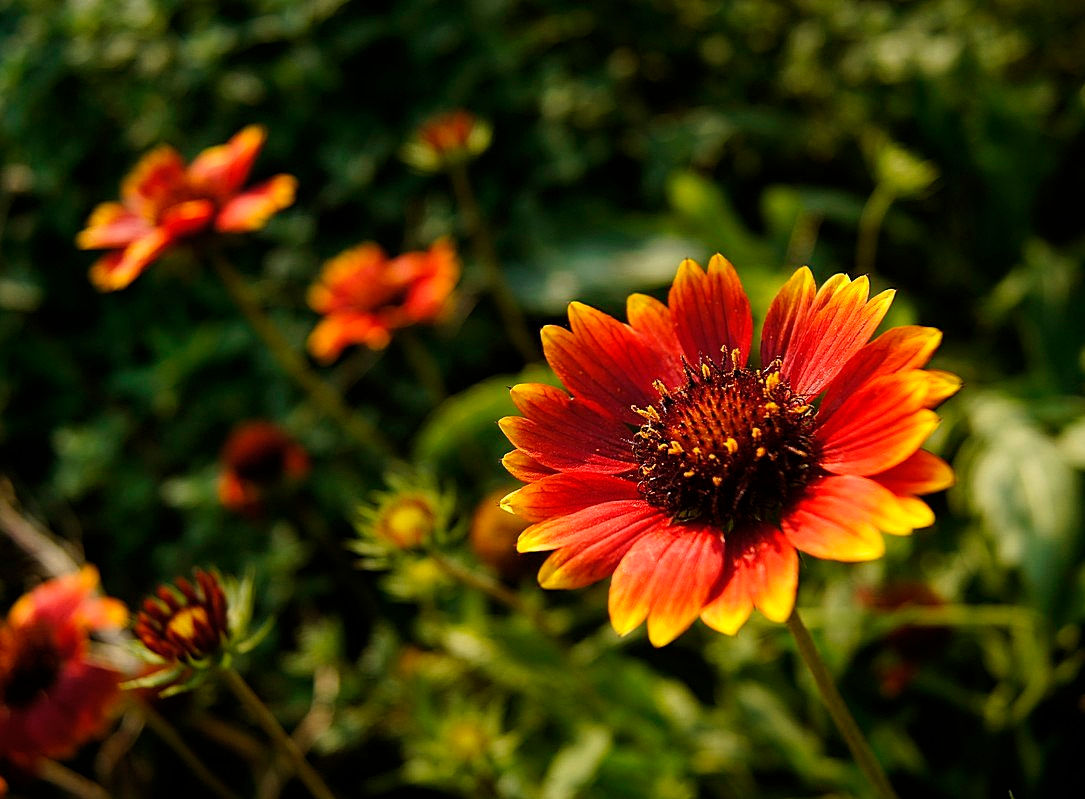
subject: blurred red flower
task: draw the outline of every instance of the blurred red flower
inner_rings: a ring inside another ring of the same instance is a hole
[[[773,300],[762,329],[759,369],[748,365],[753,326],[749,302],[733,266],[717,254],[706,272],[690,259],[681,264],[666,304],[642,294],[628,298],[628,325],[578,302],[569,306],[571,330],[551,325],[541,331],[546,358],[571,395],[548,384],[524,384],[511,391],[522,417],[505,417],[500,425],[516,449],[504,458],[510,473],[530,484],[507,496],[504,506],[533,523],[518,539],[520,552],[554,550],[538,574],[544,588],[579,588],[612,574],[609,609],[615,631],[625,635],[646,620],[649,639],[657,647],[670,642],[699,617],[712,628],[734,635],[756,607],[773,621],[787,621],[795,602],[800,551],[822,558],[858,562],[884,553],[883,532],[902,535],[934,522],[932,510],[916,496],[948,487],[954,478],[948,464],[919,447],[939,422],[932,409],[960,386],[954,375],[922,369],[941,340],[937,329],[913,326],[895,328],[868,343],[892,302],[891,290],[868,300],[868,280],[835,275],[818,289],[808,268],[799,269]]]
[[[182,239],[210,229],[221,233],[248,232],[261,228],[272,215],[293,203],[297,179],[283,173],[248,189],[241,189],[266,138],[265,128],[254,125],[244,128],[226,143],[203,150],[187,168],[179,152],[165,144],[145,155],[121,184],[121,202],[104,202],[95,208],[76,240],[79,248],[111,250],[91,267],[90,280],[100,291],[112,291],[127,287],[147,266]]]
[[[264,421],[250,421],[239,425],[228,438],[221,452],[222,471],[219,479],[218,492],[220,501],[228,509],[248,514],[259,514],[267,494],[289,482],[302,480],[309,473],[310,465],[308,454],[299,444],[277,425]]]
[[[81,571],[47,581],[20,598],[11,609],[6,620],[0,627],[0,753],[16,764],[32,769],[38,758],[64,758],[73,754],[80,746],[103,729],[118,698],[122,675],[107,664],[96,662],[88,648],[90,632],[121,629],[127,621],[127,610],[119,600],[94,596],[99,582],[98,570],[86,565]]]
[[[459,276],[460,265],[451,241],[442,237],[426,251],[414,251],[389,259],[377,244],[366,243],[346,251],[327,262],[318,280],[310,289],[308,297],[310,306],[324,317],[309,335],[308,346],[313,356],[324,363],[334,361],[349,344],[361,344],[373,349],[382,349],[390,343],[392,330],[415,324],[436,322],[448,308],[449,300]]]
[[[466,110],[458,109],[436,115],[423,122],[403,148],[402,157],[408,164],[423,171],[433,172],[474,158],[487,149],[492,137],[492,130],[488,124]]]

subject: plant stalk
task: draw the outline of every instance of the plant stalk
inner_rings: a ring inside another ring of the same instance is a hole
[[[255,718],[259,724],[291,763],[297,775],[315,799],[335,799],[334,795],[319,774],[309,763],[295,741],[289,736],[269,709],[235,669],[225,668],[220,671],[227,685],[239,700]]]
[[[828,669],[818,651],[796,608],[787,621],[787,625],[795,640],[799,653],[814,679],[822,700],[848,747],[856,763],[881,799],[898,799],[885,773],[842,698]]]
[[[147,702],[138,702],[137,706],[147,724],[178,756],[192,771],[194,775],[221,799],[238,799],[238,795],[231,790],[206,766],[186,743],[178,731],[156,710]]]
[[[262,340],[282,370],[300,386],[323,412],[337,422],[353,440],[367,450],[393,460],[397,460],[393,448],[380,432],[348,407],[339,392],[315,372],[290,344],[269,317],[263,312],[242,275],[219,253],[212,251],[211,260],[229,295],[257,334]]]

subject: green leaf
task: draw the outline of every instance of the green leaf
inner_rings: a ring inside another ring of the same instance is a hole
[[[581,730],[576,739],[561,749],[551,762],[544,778],[540,793],[541,799],[572,799],[580,794],[581,789],[589,784],[597,772],[612,744],[612,737],[610,731],[604,727],[592,725]]]

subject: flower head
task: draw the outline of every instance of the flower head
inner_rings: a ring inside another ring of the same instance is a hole
[[[209,230],[225,233],[248,232],[261,228],[272,215],[293,203],[296,187],[296,178],[283,173],[248,189],[241,189],[267,136],[263,127],[252,125],[239,132],[226,143],[203,150],[187,168],[177,150],[163,145],[145,155],[121,185],[121,201],[102,203],[95,208],[76,240],[79,248],[110,250],[90,268],[90,280],[100,291],[112,291],[127,287],[146,267],[182,239]]]
[[[308,298],[311,308],[324,316],[311,333],[308,342],[309,349],[315,358],[328,363],[335,360],[349,344],[361,344],[373,349],[382,349],[389,344],[393,330],[419,323],[436,323],[448,308],[449,300],[459,276],[460,265],[452,244],[448,239],[440,239],[427,250],[411,252],[389,259],[377,244],[366,243],[345,251],[326,263],[319,279],[310,289]]]
[[[443,492],[430,475],[423,473],[395,473],[387,476],[388,491],[375,492],[372,503],[360,506],[355,525],[360,538],[351,545],[359,554],[380,560],[383,556],[395,551],[413,550],[423,548],[435,542],[435,538],[447,533],[453,504],[452,498]]]
[[[160,585],[154,596],[144,600],[134,628],[135,635],[147,649],[169,662],[178,661],[202,661],[213,658],[222,652],[229,635],[226,596],[218,578],[209,572],[195,569],[193,583],[182,577],[177,578],[172,586]]]
[[[219,498],[223,505],[232,510],[252,515],[260,512],[267,493],[286,483],[303,479],[309,473],[310,463],[306,451],[284,431],[272,423],[261,421],[251,421],[238,426],[231,434],[223,448],[221,456],[222,468],[218,486]]]
[[[511,580],[517,580],[526,575],[531,568],[539,564],[532,559],[519,554],[516,549],[516,541],[519,535],[528,525],[527,521],[513,514],[503,511],[499,505],[500,501],[508,492],[500,489],[496,492],[487,495],[478,505],[471,519],[469,542],[476,557],[502,577]]]
[[[437,172],[451,165],[465,162],[478,156],[488,148],[492,137],[492,131],[489,125],[468,111],[459,109],[431,117],[422,124],[403,148],[402,157],[410,165],[424,172]]]
[[[112,667],[96,659],[90,651],[89,636],[92,632],[122,628],[128,612],[118,600],[95,596],[99,578],[95,568],[88,566],[76,573],[49,580],[20,598],[10,610],[6,622],[0,623],[0,753],[20,765],[31,766],[38,758],[65,758],[103,729],[118,698],[121,675]]]
[[[800,551],[821,558],[858,562],[879,557],[884,551],[882,532],[901,535],[934,522],[933,513],[917,496],[945,488],[954,480],[949,465],[919,447],[939,422],[931,409],[957,390],[960,381],[947,373],[922,369],[941,340],[937,329],[914,326],[895,328],[870,341],[892,300],[891,290],[868,299],[868,280],[835,275],[818,289],[808,268],[799,269],[774,298],[763,325],[759,367],[749,364],[753,327],[749,302],[732,265],[717,254],[706,271],[690,259],[681,264],[666,305],[643,294],[628,298],[628,325],[578,302],[569,307],[571,330],[549,325],[542,333],[545,356],[570,393],[544,384],[522,384],[511,391],[522,417],[503,418],[500,425],[516,448],[504,461],[511,474],[530,484],[507,496],[503,506],[532,522],[517,542],[521,552],[554,550],[538,573],[544,588],[578,588],[613,574],[608,606],[615,630],[624,635],[647,620],[649,640],[659,646],[672,640],[699,617],[713,629],[734,635],[756,607],[772,621],[786,621],[795,603]]]

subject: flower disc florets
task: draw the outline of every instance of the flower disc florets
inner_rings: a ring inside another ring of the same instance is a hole
[[[686,366],[687,384],[671,391],[659,380],[655,385],[661,396],[659,403],[637,411],[647,421],[634,436],[633,453],[640,466],[638,488],[648,503],[671,513],[677,520],[699,520],[729,530],[754,522],[777,521],[785,506],[797,497],[808,482],[820,472],[812,430],[815,410],[803,397],[794,394],[780,375],[778,362],[757,370],[739,368],[738,351],[722,365],[704,358],[697,368]]]
[[[53,686],[63,665],[63,657],[58,648],[53,631],[43,623],[25,627],[21,634],[5,627],[0,628],[0,704],[16,709],[26,708],[38,699],[46,691]]]
[[[205,659],[222,652],[230,633],[227,615],[227,600],[221,584],[213,574],[196,568],[194,574],[196,585],[182,577],[175,579],[173,586],[160,585],[155,596],[145,599],[134,630],[139,640],[152,652],[170,661],[193,661]]]

